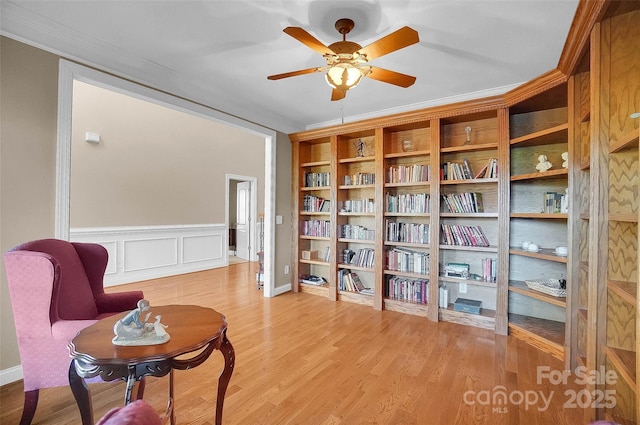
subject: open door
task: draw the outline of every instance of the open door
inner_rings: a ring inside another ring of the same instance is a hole
[[[236,209],[236,256],[246,260],[251,260],[251,248],[250,244],[251,236],[250,232],[251,226],[250,205],[251,207],[251,182],[247,181],[237,183],[236,196],[237,194],[236,200],[237,204]]]

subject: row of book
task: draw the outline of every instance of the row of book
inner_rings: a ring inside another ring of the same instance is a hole
[[[369,185],[375,184],[375,173],[364,173],[360,172],[352,175],[344,175],[344,185],[348,186]]]
[[[441,242],[446,245],[466,246],[485,247],[491,246],[480,226],[451,225],[447,224],[441,224]]]
[[[325,237],[331,237],[331,222],[327,220],[307,220],[302,223],[302,234],[306,236]]]
[[[389,167],[387,174],[387,183],[402,183],[425,182],[430,180],[430,165],[416,164],[411,165],[394,165]]]
[[[359,199],[346,200],[339,203],[339,208],[341,212],[367,213],[375,213],[375,203],[373,198],[365,198]]]
[[[463,180],[489,178],[497,178],[498,174],[497,163],[497,159],[491,158],[479,172],[474,174],[468,159],[463,159],[462,162],[447,162],[443,164],[440,170],[440,176],[441,180]]]
[[[393,271],[412,273],[421,274],[425,275],[429,274],[430,267],[429,263],[430,257],[428,252],[419,251],[408,249],[401,247],[396,247],[386,252],[387,269]]]
[[[385,198],[385,211],[396,213],[413,213],[417,214],[430,212],[430,195],[426,193],[420,193],[398,194],[397,195],[386,193]]]
[[[388,279],[384,295],[390,299],[420,304],[428,304],[429,298],[428,293],[429,281],[426,279],[413,279],[397,276],[393,276]]]
[[[373,248],[362,248],[355,251],[349,249],[343,250],[343,262],[350,265],[367,268],[373,268],[375,264],[375,252]]]
[[[330,186],[330,172],[306,172],[304,176],[305,187],[325,187]]]
[[[497,282],[497,259],[493,258],[483,258],[481,261],[481,274],[480,276],[483,282]]]
[[[446,210],[451,213],[479,213],[483,212],[482,193],[470,192],[465,192],[461,193],[452,193],[442,194],[441,197]]]
[[[386,242],[401,242],[405,243],[428,244],[429,242],[429,225],[422,223],[408,223],[386,220]]]
[[[356,272],[352,272],[348,269],[342,269],[338,271],[338,289],[341,291],[346,291],[360,293],[368,295],[373,295],[373,290],[365,286]]]
[[[337,226],[337,234],[338,238],[358,240],[375,240],[375,230],[372,230],[360,225],[345,224]]]
[[[544,197],[544,204],[543,213],[564,213],[568,212],[568,206],[566,190],[565,189],[565,193],[549,192],[545,192]]]
[[[330,212],[330,201],[323,198],[307,194],[308,195],[304,195],[303,202],[303,212]]]

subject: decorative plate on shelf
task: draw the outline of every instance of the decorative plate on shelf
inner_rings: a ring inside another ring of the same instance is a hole
[[[525,280],[526,285],[531,289],[540,292],[556,297],[566,297],[566,289],[562,288],[558,279],[538,279],[534,280]]]

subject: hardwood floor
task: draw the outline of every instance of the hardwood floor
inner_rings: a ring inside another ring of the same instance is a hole
[[[433,323],[424,318],[342,302],[334,302],[309,294],[289,293],[270,299],[263,298],[255,283],[256,263],[242,263],[219,269],[116,287],[108,290],[142,289],[152,305],[173,304],[195,304],[213,308],[225,314],[229,324],[228,335],[236,351],[236,366],[225,398],[223,424],[272,424],[339,425],[368,424],[434,425],[465,424],[583,424],[583,409],[566,407],[571,392],[582,389],[572,383],[553,385],[545,379],[538,383],[537,366],[546,366],[552,371],[562,371],[561,362],[511,337],[496,336],[490,331],[443,322]],[[221,354],[215,352],[208,361],[195,369],[176,372],[176,416],[179,424],[213,424],[217,379],[223,363]],[[68,388],[42,389],[34,424],[79,424],[79,412]],[[21,381],[0,387],[0,424],[17,424],[21,414],[23,395]],[[96,420],[112,408],[122,404],[124,383],[91,385]],[[160,412],[164,411],[169,378],[149,378],[144,398]]]

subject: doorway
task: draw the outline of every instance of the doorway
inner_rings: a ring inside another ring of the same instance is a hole
[[[264,214],[265,223],[264,232],[264,297],[275,297],[274,273],[275,259],[274,255],[275,245],[275,177],[276,135],[274,131],[207,107],[179,98],[152,89],[66,60],[60,60],[58,92],[59,92],[57,160],[55,237],[69,241],[70,229],[70,185],[71,163],[71,125],[73,90],[73,81],[77,80],[153,102],[232,126],[260,136],[264,139],[265,147]]]
[[[229,230],[229,263],[236,263],[246,261],[258,261],[257,250],[258,245],[257,236],[258,236],[257,225],[258,210],[257,205],[257,180],[255,177],[226,174],[226,223]]]

